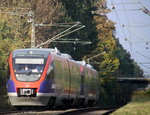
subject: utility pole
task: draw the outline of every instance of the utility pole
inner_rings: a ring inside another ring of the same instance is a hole
[[[32,23],[31,24],[31,48],[35,48],[35,27],[34,14],[31,10],[28,14],[29,20],[28,18],[28,22]]]
[[[31,48],[35,48],[35,29],[34,22],[32,22],[32,26],[31,37]]]
[[[32,27],[31,32],[31,48],[35,48],[35,25],[34,16],[34,12],[30,11],[24,12],[19,11],[22,10],[32,10],[29,8],[15,8],[16,11],[14,12],[5,12],[1,10],[0,11],[2,11],[2,13],[16,16],[26,16],[27,15],[29,19],[28,20],[29,23],[31,23],[31,29]],[[2,6],[2,9],[7,8],[5,7],[3,8]]]
[[[82,26],[80,22],[67,23],[69,24],[66,23],[58,24],[53,25],[55,24],[36,24],[35,20],[34,19],[34,12],[30,10],[32,9],[28,8],[17,8],[14,10],[18,10],[14,12],[6,12],[2,11],[2,13],[9,14],[9,15],[22,16],[28,16],[28,22],[31,23],[31,48],[37,48],[41,47],[46,44],[48,44],[56,40],[72,33],[81,29],[85,27],[83,24]],[[41,26],[39,27],[45,26],[43,27],[48,26],[55,26],[64,27],[68,27],[67,29],[58,34],[46,41],[42,43],[37,45],[36,47],[35,43],[36,39],[35,38],[35,27],[37,26]],[[28,11],[24,12],[20,12],[23,10],[24,10],[24,9]],[[2,9],[4,9],[3,7]]]

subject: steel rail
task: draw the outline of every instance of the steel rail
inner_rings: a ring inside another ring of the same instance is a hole
[[[103,110],[107,111],[99,114],[102,115],[107,115],[117,110],[118,108],[119,107],[115,108],[107,108],[95,107],[91,107],[89,108],[85,108],[77,109],[69,111],[70,110],[57,114],[58,115],[81,115],[89,112],[100,111],[105,111]]]

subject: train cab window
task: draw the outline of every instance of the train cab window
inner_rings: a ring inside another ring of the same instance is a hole
[[[35,81],[39,80],[44,69],[45,65],[45,59],[43,58],[17,58],[17,57],[13,59],[13,64],[15,75],[17,79],[17,80],[22,81],[26,81],[30,82],[31,81]]]
[[[24,71],[29,71],[29,70],[34,73],[39,73],[43,72],[44,64],[44,59],[28,59],[16,58],[14,64],[15,62],[14,66],[14,70],[15,72],[19,72],[23,71],[26,72]]]

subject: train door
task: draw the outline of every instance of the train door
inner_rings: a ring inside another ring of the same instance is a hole
[[[77,94],[79,91],[79,89],[80,85],[79,87],[80,82],[78,82],[79,80],[79,76],[80,78],[79,74],[80,74],[79,67],[73,62],[75,61],[69,60],[68,60],[70,75],[70,88],[69,86],[70,89],[69,102],[71,106],[75,105],[75,103],[77,98]]]
[[[62,94],[63,90],[63,86],[64,82],[63,77],[63,65],[61,60],[54,59],[56,60],[54,60],[54,64],[55,70],[54,68],[55,78],[56,91],[57,95],[61,96],[60,95]]]

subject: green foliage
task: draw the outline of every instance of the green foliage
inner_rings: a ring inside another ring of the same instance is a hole
[[[133,92],[132,97],[132,101],[141,101],[143,99],[149,99],[150,101],[150,89],[145,89],[141,90],[138,90]]]
[[[116,78],[112,77],[108,78],[110,79],[106,78],[101,79],[101,83],[102,87],[105,92],[104,94],[108,96],[105,97],[107,97],[107,101],[106,99],[105,102],[107,106],[112,106],[110,107],[115,106],[119,106],[123,103],[118,103],[121,101],[120,96],[121,95],[117,92],[120,90],[120,86],[119,88],[116,80]]]
[[[121,115],[119,114],[124,115],[149,115],[150,111],[150,89],[144,89],[146,90],[142,90],[136,91],[133,93],[131,102],[130,102],[126,105],[119,109],[110,115]]]
[[[134,75],[133,76],[134,72],[134,69],[133,60],[129,58],[131,57],[129,53],[125,52],[127,51],[123,49],[123,47],[118,43],[120,42],[116,40],[117,44],[116,43],[117,47],[115,53],[115,54],[118,58],[120,62],[118,74],[120,74],[117,76],[122,75],[122,78],[124,76],[133,77]]]
[[[106,91],[105,91],[103,87],[100,87],[99,92],[100,90],[99,99],[98,106],[103,107],[107,107],[109,104],[108,96]]]
[[[17,38],[14,38],[14,36],[12,36],[12,28],[6,24],[2,23],[0,23],[0,32],[1,30],[0,37],[0,66],[1,80],[5,78],[4,77],[6,78],[7,70],[8,62],[7,60],[10,53],[12,51],[18,48],[22,48],[24,47],[23,44],[24,44],[22,40]]]
[[[94,8],[95,0],[62,0],[61,1],[64,7],[65,11],[65,16],[70,18],[72,22],[75,22],[80,21],[81,23],[82,24],[86,26],[85,28],[68,36],[68,41],[70,37],[71,38],[77,38],[81,40],[82,41],[89,41],[93,42],[93,43],[89,45],[79,44],[65,44],[65,48],[64,45],[59,49],[63,49],[63,51],[68,53],[72,55],[74,59],[81,60],[85,54],[89,54],[96,46],[97,40],[97,34],[94,21],[93,20],[93,16],[91,12],[92,9]]]
[[[96,55],[101,53],[103,54],[99,56],[90,60],[91,61],[94,63],[96,63],[95,66],[96,68],[99,72],[100,76],[105,77],[113,76],[113,74],[115,74],[118,69],[120,62],[119,64],[119,60],[114,54],[114,53],[116,49],[116,44],[114,36],[113,38],[114,24],[110,21],[108,21],[107,17],[103,16],[94,16],[94,20],[96,24],[96,28],[98,33],[98,38],[97,38],[99,41],[96,48],[95,49],[89,56],[88,56],[84,58],[92,57],[92,55]]]

